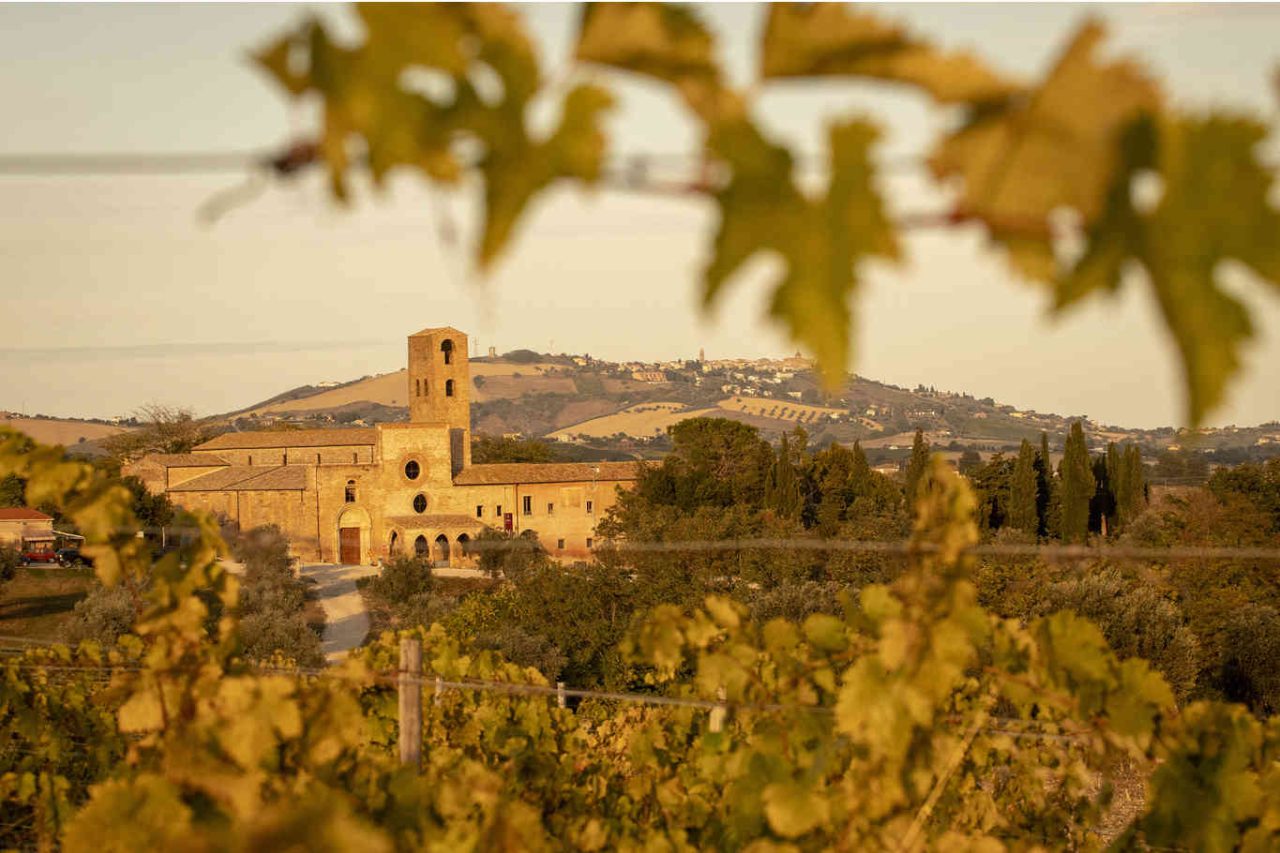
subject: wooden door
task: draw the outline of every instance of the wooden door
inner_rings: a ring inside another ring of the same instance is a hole
[[[341,564],[360,564],[360,528],[340,528],[339,533],[339,559]]]

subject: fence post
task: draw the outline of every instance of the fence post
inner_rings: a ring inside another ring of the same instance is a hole
[[[559,681],[556,684],[556,688],[557,706],[560,708],[566,708],[565,682]]]
[[[403,638],[400,642],[398,689],[399,754],[401,764],[420,768],[422,732],[421,643],[417,638]]]
[[[441,676],[437,675],[435,679],[433,699],[433,704],[437,705],[441,702],[443,687],[443,680]]]
[[[724,721],[727,714],[727,708],[722,704],[718,704],[711,709],[709,717],[709,731],[712,733],[721,733]],[[722,686],[717,688],[717,699],[719,703],[723,703],[726,697],[726,689]]]

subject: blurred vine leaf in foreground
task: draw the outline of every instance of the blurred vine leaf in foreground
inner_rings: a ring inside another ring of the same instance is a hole
[[[657,189],[708,197],[719,213],[702,273],[703,304],[710,309],[748,261],[763,253],[779,260],[768,309],[770,316],[813,355],[833,389],[851,365],[855,295],[867,261],[901,259],[901,229],[915,225],[982,228],[1016,274],[1047,289],[1055,315],[1093,293],[1115,293],[1124,281],[1147,281],[1182,362],[1188,424],[1198,426],[1221,402],[1240,365],[1239,348],[1254,332],[1247,307],[1220,286],[1224,265],[1240,264],[1275,288],[1280,281],[1280,215],[1268,198],[1272,176],[1257,157],[1267,128],[1245,115],[1189,115],[1170,104],[1156,82],[1134,62],[1103,57],[1103,26],[1086,21],[1038,82],[1009,79],[972,53],[944,51],[876,13],[839,4],[773,4],[760,34],[758,79],[741,90],[731,86],[716,56],[715,40],[692,6],[651,3],[601,3],[583,7],[571,71],[622,72],[670,89],[701,129],[695,179]],[[415,170],[434,183],[455,186],[466,172],[479,176],[485,205],[473,252],[478,268],[487,271],[511,244],[532,199],[565,181],[589,187],[602,179],[608,146],[602,123],[614,100],[600,82],[547,85],[519,14],[491,4],[358,5],[364,35],[356,45],[337,44],[320,22],[309,20],[256,53],[255,61],[293,98],[318,97],[324,108],[318,143],[337,197],[346,200],[352,159],[364,158],[377,186],[397,166]],[[933,145],[928,170],[955,202],[951,210],[894,221],[885,210],[872,148],[881,135],[874,122],[861,115],[836,116],[827,127],[827,184],[816,188],[794,174],[797,154],[769,134],[755,110],[759,92],[818,79],[913,90],[960,119]],[[557,123],[531,120],[545,100],[560,108]],[[1154,204],[1138,204],[1136,188],[1160,188]]]

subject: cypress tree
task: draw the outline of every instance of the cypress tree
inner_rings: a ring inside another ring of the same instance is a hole
[[[1140,449],[1135,445],[1129,445],[1125,449],[1119,464],[1122,475],[1123,486],[1117,496],[1119,520],[1121,524],[1126,524],[1142,511],[1146,504],[1145,469],[1142,462]]]
[[[906,489],[905,494],[913,515],[919,484],[927,468],[929,459],[929,445],[924,439],[922,429],[917,428],[915,434],[910,458],[906,472]]]
[[[1038,490],[1037,486],[1036,453],[1031,444],[1024,439],[1021,444],[1012,474],[1008,512],[1006,523],[1013,528],[1035,535],[1039,532],[1040,520],[1037,505]]]
[[[865,453],[861,446],[859,441],[855,440],[852,450],[853,455],[850,478],[854,498],[869,495],[871,484],[871,469]]]
[[[1064,455],[1060,468],[1060,519],[1062,540],[1069,542],[1076,542],[1085,540],[1088,530],[1091,500],[1095,493],[1095,480],[1082,427],[1078,420],[1071,425],[1064,447]]]
[[[798,518],[802,508],[802,502],[799,479],[792,455],[788,435],[783,433],[781,446],[770,473],[766,488],[766,505],[774,509],[782,518]]]
[[[1041,538],[1053,535],[1055,526],[1052,522],[1053,492],[1053,474],[1047,432],[1042,431],[1040,449],[1035,460],[1037,493],[1036,498],[1036,507],[1038,519],[1038,534]]]

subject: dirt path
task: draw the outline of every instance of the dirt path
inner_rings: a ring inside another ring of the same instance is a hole
[[[324,611],[326,620],[322,642],[322,649],[329,663],[336,663],[344,659],[349,651],[361,645],[369,629],[370,620],[361,595],[356,586],[356,580],[361,577],[377,574],[378,568],[366,566],[322,565],[303,565],[301,569],[302,576],[315,580],[317,596]]]

